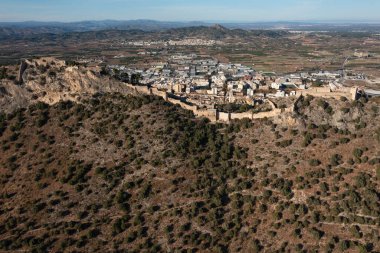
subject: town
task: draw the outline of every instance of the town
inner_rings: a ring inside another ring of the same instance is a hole
[[[229,120],[234,117],[217,117],[222,113],[245,113],[249,111],[256,113],[270,112],[275,109],[282,111],[279,109],[291,108],[295,98],[305,95],[310,95],[324,97],[346,97],[353,100],[357,99],[364,91],[357,87],[344,87],[345,80],[365,80],[365,75],[342,70],[331,72],[325,71],[296,73],[284,75],[278,75],[273,72],[257,72],[253,67],[230,63],[222,63],[211,57],[199,56],[195,54],[175,54],[170,57],[169,61],[153,63],[151,67],[143,70],[134,68],[130,68],[123,65],[108,65],[104,71],[122,81],[138,87],[148,87],[164,93],[165,95],[182,102],[186,108],[192,106],[198,110],[210,112],[200,114],[214,120]],[[278,108],[276,100],[289,98],[288,104],[283,104]],[[247,113],[236,117],[244,118]]]

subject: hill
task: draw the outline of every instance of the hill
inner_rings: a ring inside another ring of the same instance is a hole
[[[282,252],[310,252],[315,251],[338,252],[376,252],[380,250],[379,225],[380,153],[379,104],[374,101],[355,101],[326,100],[307,97],[298,102],[296,120],[292,125],[270,120],[256,121],[236,121],[228,125],[208,123],[206,119],[196,119],[193,114],[153,96],[123,95],[112,90],[87,94],[79,89],[75,100],[68,101],[62,97],[49,105],[37,100],[31,105],[0,115],[0,251],[11,252],[22,250],[34,252]]]
[[[60,101],[65,100],[78,101],[78,99],[85,97],[90,97],[94,94],[108,92],[119,92],[128,95],[131,91],[122,83],[108,77],[101,75],[101,69],[97,67],[89,68],[82,65],[77,65],[72,62],[67,62],[48,57],[39,59],[27,60],[23,60],[21,65],[14,68],[7,68],[6,73],[6,78],[0,79],[0,107],[2,111],[11,112],[18,108],[23,107],[39,102],[54,104]],[[23,65],[25,70],[21,73],[21,80],[18,80],[20,76],[19,70]]]
[[[134,39],[138,39],[138,36],[147,39],[175,39],[193,37],[207,39],[214,39],[214,40],[231,38],[240,39],[245,39],[257,37],[279,38],[288,33],[279,31],[259,30],[255,30],[229,29],[219,25],[215,25],[213,26],[193,26],[167,29],[155,30],[129,29],[106,29],[100,30],[59,32],[51,28],[47,29],[43,28],[39,28],[37,32],[33,27],[26,30],[17,30],[19,29],[5,27],[0,29],[1,40],[6,41],[27,41],[34,42],[38,41],[41,43],[48,41],[51,43],[59,43],[72,41],[83,42],[93,40],[104,40],[112,38],[113,40],[122,39],[133,37]]]
[[[139,19],[141,20],[127,20],[123,21],[113,20],[88,21],[72,22],[38,22],[34,21],[22,22],[0,22],[0,28],[11,30],[20,33],[32,33],[36,34],[45,33],[55,33],[55,34],[71,32],[79,32],[96,31],[113,29],[122,30],[135,30],[154,31],[174,28],[194,26],[207,25],[206,23],[193,21],[194,22],[170,22]]]
[[[223,26],[219,25],[212,26],[206,26],[188,27],[172,29],[161,32],[160,35],[169,37],[180,38],[193,37],[200,38],[217,40],[224,39],[245,39],[257,37],[279,38],[286,34],[286,32],[282,32],[262,30],[254,30],[248,31],[250,30],[236,29],[229,29]]]

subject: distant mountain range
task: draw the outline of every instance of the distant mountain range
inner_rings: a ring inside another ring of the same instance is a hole
[[[130,29],[123,30],[119,29],[112,29],[85,31],[80,32],[76,31],[72,32],[60,32],[56,29],[50,29],[50,33],[48,28],[26,28],[22,29],[16,28],[0,28],[0,40],[7,44],[21,41],[28,42],[51,43],[66,42],[77,43],[87,41],[100,41],[100,40],[133,38],[136,39],[157,39],[161,40],[174,39],[196,38],[212,40],[237,39],[252,39],[260,37],[273,38],[278,38],[288,33],[284,31],[268,30],[256,30],[230,29],[220,25],[201,26],[182,27],[167,29],[154,30]]]
[[[81,32],[107,30],[132,30],[155,31],[179,28],[202,26],[205,27],[214,25],[216,23],[206,22],[200,22],[196,21],[192,22],[170,22],[150,20],[128,20],[124,21],[108,20],[104,20],[102,21],[86,21],[65,23],[61,22],[38,22],[34,21],[26,22],[0,22],[0,35],[30,34],[51,33],[57,34],[71,32]],[[296,22],[261,22],[257,23],[219,23],[227,28],[250,30],[280,30],[321,31],[355,31],[376,32],[380,32],[380,24],[370,23],[340,23]]]
[[[129,20],[125,21],[107,20],[102,21],[86,21],[65,23],[61,22],[37,22],[33,21],[29,22],[0,22],[0,28],[4,28],[16,30],[32,29],[36,32],[49,32],[53,33],[72,32],[78,32],[93,31],[114,29],[117,30],[132,30],[136,29],[140,30],[149,31],[185,27],[207,25],[207,23],[199,22],[168,22],[149,20]]]

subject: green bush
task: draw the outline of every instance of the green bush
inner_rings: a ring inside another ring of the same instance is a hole
[[[311,144],[311,143],[315,137],[312,133],[306,132],[304,136],[304,141],[303,139],[302,146],[305,147],[306,147]]]
[[[332,166],[337,166],[341,163],[342,157],[342,156],[338,154],[335,154],[331,157],[330,162]]]
[[[3,68],[0,68],[0,79],[6,79],[8,77],[7,73],[7,69],[5,67],[1,67]]]
[[[362,149],[358,148],[355,148],[353,152],[353,155],[357,158],[358,158],[362,157],[363,153],[364,153]]]
[[[321,164],[320,160],[316,159],[313,159],[309,160],[309,165],[312,166],[319,166]]]

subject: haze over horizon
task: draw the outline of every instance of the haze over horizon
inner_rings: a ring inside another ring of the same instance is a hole
[[[0,6],[0,21],[7,22],[32,21],[48,21],[71,22],[89,20],[126,20],[145,19],[163,21],[188,21],[223,22],[250,22],[295,21],[366,22],[380,22],[378,11],[380,7],[380,1],[372,0],[364,0],[360,1],[352,0],[284,0],[280,2],[276,0],[263,1],[259,0],[237,0],[233,2],[225,0],[195,0],[190,3],[184,0],[164,0],[160,1],[148,0],[52,0],[3,0]]]

